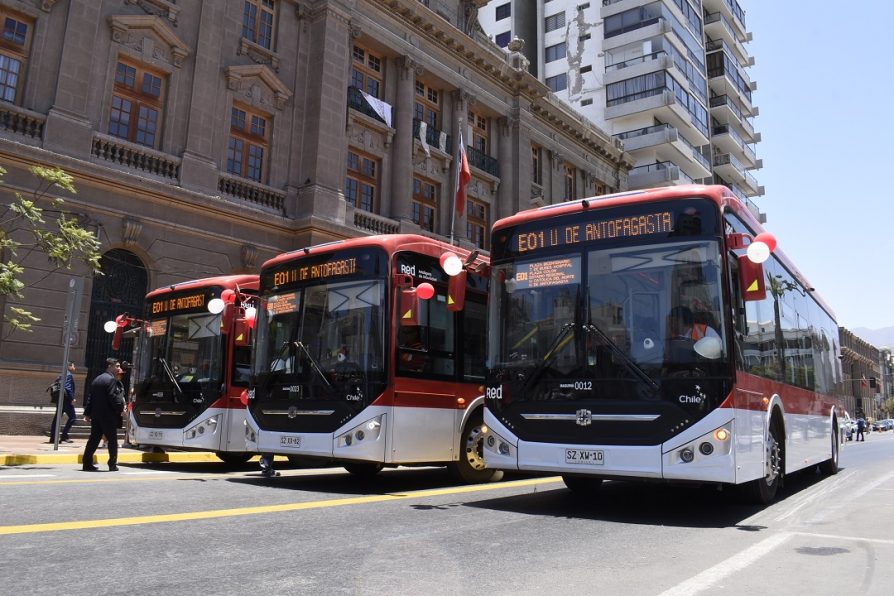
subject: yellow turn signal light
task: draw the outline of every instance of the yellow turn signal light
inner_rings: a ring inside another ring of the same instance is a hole
[[[726,429],[720,428],[722,429],[717,429],[714,433],[714,438],[718,441],[726,441],[729,437],[729,433]]]

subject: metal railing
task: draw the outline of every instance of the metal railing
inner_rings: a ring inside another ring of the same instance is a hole
[[[374,110],[364,98],[360,89],[353,86],[348,86],[347,99],[348,107],[377,120],[385,124],[387,124],[385,120]],[[394,122],[393,113],[393,106],[392,109],[392,122]]]
[[[496,159],[487,155],[471,146],[466,146],[468,160],[470,165],[476,167],[476,168],[494,176],[499,178],[499,165]]]
[[[430,126],[426,126],[426,142],[430,147],[434,147],[448,154],[452,153],[452,140],[450,135]],[[413,122],[413,135],[414,139],[419,139],[419,133],[421,121],[414,117]],[[444,140],[443,147],[441,143],[442,135]]]

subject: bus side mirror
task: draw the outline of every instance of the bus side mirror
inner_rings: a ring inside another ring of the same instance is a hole
[[[399,299],[399,322],[400,326],[411,326],[418,325],[419,317],[419,299],[414,288],[400,290]]]
[[[464,270],[456,275],[450,277],[448,281],[447,300],[447,310],[453,312],[462,311],[464,307],[465,296],[466,292],[467,272]]]
[[[243,319],[237,319],[235,323],[233,332],[234,334],[234,346],[250,346],[251,330],[251,326],[250,321]]]
[[[744,301],[757,301],[766,299],[766,285],[763,268],[762,264],[753,262],[747,255],[743,255],[738,258],[740,288]]]

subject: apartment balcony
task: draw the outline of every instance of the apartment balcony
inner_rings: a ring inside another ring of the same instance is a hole
[[[711,39],[724,38],[730,45],[743,44],[749,42],[753,39],[753,35],[749,32],[745,31],[735,20],[728,17],[721,11],[711,11],[706,5],[703,24],[706,35]]]
[[[656,119],[669,124],[674,128],[691,130],[694,136],[693,140],[695,145],[704,145],[709,142],[707,131],[700,130],[693,122],[693,118],[685,106],[681,105],[672,91],[665,88],[660,88],[614,100],[606,109],[605,114],[606,120],[620,119],[636,114],[648,112]]]
[[[763,187],[758,184],[756,179],[751,174],[747,172],[744,164],[731,154],[723,154],[719,153],[714,155],[713,163],[715,173],[741,187],[747,196],[757,196],[762,195],[764,191]]]
[[[42,143],[43,130],[46,119],[45,115],[25,109],[10,103],[2,102],[0,106],[0,131],[13,134],[18,141],[23,141],[29,144],[38,144]]]
[[[627,30],[622,33],[604,39],[602,44],[603,50],[608,50],[636,42],[642,40],[665,35],[672,32],[671,24],[664,18],[659,17],[634,24]]]
[[[635,167],[630,170],[628,174],[628,186],[630,190],[634,190],[638,189],[683,184],[692,184],[693,180],[689,177],[676,165],[670,162],[660,162]]]
[[[494,158],[487,155],[471,146],[466,146],[467,158],[471,167],[474,167],[496,178],[499,178],[499,162]]]
[[[751,41],[751,34],[747,32],[745,21],[745,12],[736,0],[703,0],[703,11],[712,13],[720,12],[730,25],[739,39],[743,42]]]
[[[714,147],[718,152],[731,154],[737,157],[743,164],[746,170],[759,168],[763,165],[756,157],[754,149],[748,145],[735,129],[734,127],[728,124],[713,126],[711,142]]]
[[[750,120],[751,116],[743,112],[734,98],[726,95],[712,97],[709,102],[710,115],[715,121],[725,123],[735,123],[746,143],[755,143],[760,142],[760,133],[755,133],[753,125]]]
[[[711,176],[711,162],[683,137],[678,130],[667,124],[662,124],[625,132],[614,136],[624,142],[624,150],[630,153],[638,160],[648,159],[663,162],[669,162],[679,167],[689,177],[695,179]]]
[[[664,51],[660,51],[654,53],[611,65],[606,66],[604,80],[604,85],[608,85],[620,81],[636,77],[641,75],[663,70],[669,70],[674,67],[673,59]]]
[[[718,66],[710,67],[707,69],[709,87],[715,96],[720,96],[724,95],[733,97],[742,108],[742,112],[752,114],[753,108],[751,93],[751,86],[746,84],[746,79],[740,77],[738,71],[733,69],[727,68],[726,64]]]
[[[748,55],[744,47],[740,44],[729,44],[723,38],[707,41],[705,47],[706,53],[716,51],[726,51],[728,55],[734,57],[741,68],[747,68],[754,65],[755,61],[754,57]]]

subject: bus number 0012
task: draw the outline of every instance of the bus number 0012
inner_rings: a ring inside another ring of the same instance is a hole
[[[574,389],[580,391],[592,391],[592,381],[574,381]]]

